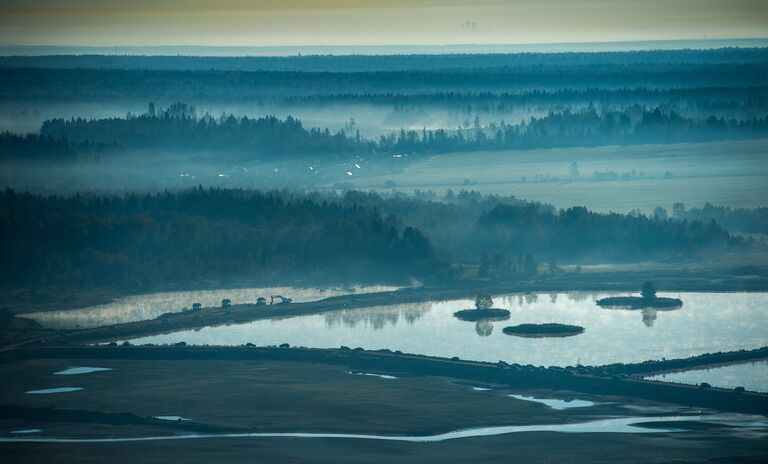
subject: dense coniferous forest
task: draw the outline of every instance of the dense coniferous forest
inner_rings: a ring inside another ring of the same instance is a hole
[[[348,137],[342,132],[332,134],[327,130],[305,129],[299,121],[290,117],[283,120],[270,116],[254,119],[229,116],[218,119],[208,117],[198,118],[187,113],[185,109],[175,110],[187,105],[173,105],[161,115],[146,115],[125,119],[77,120],[67,121],[59,120],[47,121],[41,129],[42,136],[71,140],[78,143],[114,143],[128,149],[149,149],[227,152],[238,152],[250,158],[278,158],[308,155],[345,155],[363,147],[361,143]]]
[[[324,55],[320,54],[312,55],[262,57],[256,56],[223,57],[209,56],[172,56],[130,55],[116,56],[92,54],[88,55],[0,56],[0,68],[38,67],[62,69],[73,68],[170,70],[186,71],[191,70],[205,71],[213,69],[232,71],[312,71],[316,72],[345,71],[362,71],[462,69],[545,66],[553,67],[622,64],[715,64],[758,63],[766,61],[766,50],[762,48],[717,48],[711,49],[618,51],[614,52],[482,53],[440,54]]]
[[[150,195],[45,197],[5,191],[1,196],[3,281],[6,286],[54,285],[83,288],[110,286],[158,287],[166,284],[207,279],[222,280],[232,277],[268,280],[298,278],[322,280],[324,275],[343,281],[405,281],[414,276],[438,276],[444,270],[428,238],[412,227],[398,227],[397,223],[370,210],[331,202],[316,202],[294,195],[269,192],[195,189],[187,192]]]
[[[541,253],[548,251],[552,256],[565,257],[582,256],[594,253],[612,260],[635,259],[643,255],[649,258],[675,254],[682,255],[706,248],[722,249],[737,242],[721,227],[713,221],[708,223],[664,220],[643,216],[592,213],[583,207],[575,207],[555,213],[542,211],[534,206],[513,206],[499,204],[479,219],[476,235],[479,243],[492,243],[502,249],[535,250]]]
[[[756,63],[722,64],[640,64],[629,67],[616,64],[518,67],[458,70],[448,69],[359,72],[233,71],[208,70],[204,71],[182,71],[115,69],[58,69],[55,73],[43,68],[5,68],[0,75],[0,100],[35,99],[60,100],[94,99],[128,99],[133,98],[161,100],[224,99],[257,100],[304,96],[333,95],[341,93],[365,94],[378,93],[420,94],[442,92],[475,93],[479,92],[508,93],[538,89],[551,91],[564,88],[579,89],[602,88],[613,89],[645,87],[654,89],[708,87],[765,87],[768,65],[761,61]]]
[[[35,134],[29,134],[21,135],[3,131],[0,135],[0,160],[10,159],[27,161],[64,160],[86,159],[111,154],[116,154],[122,152],[121,146],[116,143],[92,143],[88,140],[72,144],[66,137],[57,137]]]
[[[726,87],[671,88],[657,89],[641,87],[611,89],[599,88],[578,89],[566,88],[548,91],[540,90],[528,90],[514,93],[470,92],[439,92],[415,94],[386,93],[352,94],[343,93],[315,96],[287,97],[274,102],[287,105],[311,105],[318,106],[336,104],[356,105],[363,104],[391,106],[397,111],[436,108],[467,112],[471,110],[493,114],[522,108],[553,107],[585,107],[591,105],[599,108],[620,109],[642,105],[669,111],[673,110],[686,113],[725,112],[763,112],[768,98],[768,87]]]
[[[445,202],[403,198],[386,198],[370,193],[350,192],[341,197],[313,194],[198,188],[185,191],[153,194],[43,196],[5,190],[0,196],[2,281],[5,288],[54,287],[71,288],[121,287],[146,290],[180,283],[242,278],[282,281],[297,279],[321,280],[331,274],[335,281],[404,282],[413,277],[426,281],[450,279],[455,273],[448,261],[492,256],[495,272],[522,278],[536,275],[537,261],[554,258],[563,260],[586,259],[639,260],[656,256],[689,257],[701,252],[717,252],[746,245],[713,222],[665,220],[616,214],[604,215],[577,208],[556,212],[550,206],[468,193]]]
[[[364,141],[358,134],[351,136],[342,131],[334,133],[316,128],[305,129],[300,121],[290,117],[283,120],[272,116],[257,118],[226,116],[215,118],[208,115],[198,117],[189,105],[175,104],[158,114],[152,113],[124,118],[55,120],[45,121],[39,135],[18,136],[8,133],[0,134],[0,159],[60,157],[66,159],[77,155],[118,153],[125,149],[183,150],[219,153],[232,152],[251,159],[276,159],[310,155],[339,157],[352,154],[409,151],[420,153],[445,153],[458,151],[613,145],[640,143],[670,143],[765,137],[768,133],[768,116],[741,120],[720,118],[713,116],[703,119],[688,118],[674,112],[666,113],[657,108],[599,112],[593,108],[572,112],[568,110],[539,118],[533,117],[518,124],[448,130],[402,130],[398,133],[380,137],[378,141]]]
[[[706,204],[702,207],[696,207],[687,209],[683,203],[676,203],[673,207],[672,211],[656,208],[663,217],[671,217],[686,220],[707,222],[713,220],[721,224],[730,231],[752,234],[768,234],[768,207],[752,208],[733,208],[725,206],[715,206],[709,203]]]
[[[192,152],[232,152],[251,159],[276,159],[310,155],[337,157],[362,153],[390,153],[400,151],[411,151],[419,153],[446,153],[459,151],[516,149],[656,143],[690,142],[765,137],[768,133],[768,116],[740,120],[720,118],[713,116],[703,119],[687,118],[677,113],[639,107],[625,111],[599,112],[592,107],[577,112],[565,111],[531,118],[518,124],[507,124],[451,130],[404,130],[372,141],[362,140],[358,134],[348,135],[342,130],[335,133],[315,128],[305,129],[300,121],[290,117],[283,120],[272,116],[257,118],[226,116],[215,118],[208,115],[198,117],[188,105],[175,104],[158,114],[152,113],[125,118],[53,120],[44,122],[39,136],[14,136],[6,133],[0,139],[0,158],[16,158],[29,151],[32,156],[54,156],[58,150],[70,158],[74,152],[113,151],[124,149],[186,150]]]

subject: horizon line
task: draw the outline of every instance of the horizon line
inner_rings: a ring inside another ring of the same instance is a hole
[[[463,43],[441,44],[326,44],[316,45],[312,44],[302,45],[197,45],[193,44],[175,45],[166,44],[144,45],[66,45],[14,44],[0,45],[0,55],[10,56],[3,51],[16,50],[30,52],[38,51],[37,55],[44,55],[44,50],[59,51],[78,49],[86,51],[98,51],[103,53],[91,53],[108,55],[110,50],[165,50],[172,49],[183,50],[196,49],[226,51],[226,50],[281,51],[291,50],[295,54],[302,55],[301,50],[339,49],[343,50],[366,49],[370,50],[413,49],[512,48],[519,48],[523,49],[541,47],[547,48],[600,47],[631,45],[639,46],[664,43],[697,45],[696,48],[706,48],[705,45],[732,42],[755,42],[749,48],[758,48],[768,45],[768,37],[738,37],[732,38],[665,39],[605,41],[505,43]],[[661,50],[652,48],[637,48],[633,51],[652,50]],[[561,50],[565,52],[578,50]],[[552,53],[558,50],[547,50]],[[619,49],[607,51],[623,51]]]

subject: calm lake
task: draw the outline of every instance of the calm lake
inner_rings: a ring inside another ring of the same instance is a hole
[[[758,348],[768,344],[768,293],[675,293],[659,295],[680,297],[684,303],[682,309],[667,311],[602,309],[594,304],[595,299],[618,294],[574,292],[566,293],[494,296],[495,307],[508,309],[511,313],[509,320],[500,322],[464,322],[452,317],[455,311],[472,307],[470,299],[343,310],[317,315],[258,321],[244,324],[204,328],[130,340],[136,344],[168,344],[183,341],[195,345],[241,345],[249,342],[261,346],[288,343],[295,346],[329,348],[341,346],[397,350],[409,353],[494,362],[500,360],[513,363],[548,366],[597,365],[619,362],[639,362],[650,359],[679,358],[711,352]],[[522,338],[503,334],[502,329],[510,324],[554,322],[584,326],[585,332],[577,336],[562,338]]]
[[[270,295],[281,295],[299,302],[314,301],[340,295],[355,293],[369,293],[395,290],[400,287],[386,286],[360,286],[347,288],[331,287],[322,288],[314,287],[306,288],[286,287],[223,289],[209,290],[166,292],[138,295],[117,299],[110,303],[77,309],[57,311],[24,313],[22,317],[33,319],[46,328],[61,329],[78,329],[98,327],[108,325],[153,319],[165,313],[179,312],[191,308],[194,303],[201,303],[203,307],[220,306],[222,299],[229,298],[233,304],[255,303],[258,297],[265,297],[269,303]]]
[[[646,378],[652,380],[692,384],[708,383],[713,386],[727,388],[743,387],[747,390],[763,392],[768,392],[768,360],[758,361],[703,369],[699,369],[655,375]]]

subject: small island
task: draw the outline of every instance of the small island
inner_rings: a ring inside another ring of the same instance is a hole
[[[508,326],[503,329],[504,334],[530,338],[539,337],[563,337],[574,336],[583,333],[585,329],[581,326],[553,323],[546,323],[542,324],[522,324],[515,326]]]
[[[674,298],[658,297],[652,282],[648,281],[643,284],[640,297],[631,296],[623,297],[608,297],[596,301],[596,304],[604,308],[627,309],[645,309],[650,308],[664,310],[669,310],[681,308],[683,303],[680,299]]]
[[[509,318],[510,314],[508,310],[496,308],[493,308],[493,301],[490,295],[484,294],[476,295],[475,302],[476,309],[471,309],[461,310],[454,313],[454,317],[464,321],[475,322],[485,320],[503,321]]]

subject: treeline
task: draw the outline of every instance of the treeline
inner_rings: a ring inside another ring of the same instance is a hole
[[[210,70],[245,71],[313,71],[317,72],[362,71],[464,69],[545,66],[572,66],[658,64],[713,64],[759,63],[768,61],[768,50],[764,48],[715,48],[711,49],[648,50],[604,52],[455,53],[445,54],[324,54],[289,56],[175,56],[125,55],[114,56],[93,54],[78,55],[10,56],[0,57],[0,67],[7,68],[31,67],[64,69],[73,68],[206,71]],[[242,55],[250,54],[246,47]]]
[[[266,99],[339,94],[340,90],[352,94],[418,94],[444,92],[465,93],[489,92],[493,93],[520,92],[535,89],[545,90],[603,88],[630,88],[759,87],[768,86],[768,61],[754,63],[714,64],[669,64],[540,66],[453,70],[416,70],[359,72],[235,71],[180,71],[125,69],[78,69],[6,68],[0,72],[0,100],[12,101],[44,99],[48,101],[97,100],[151,100],[160,101],[225,100],[242,102]]]
[[[556,212],[542,210],[534,206],[515,206],[499,204],[478,220],[473,241],[486,250],[491,246],[515,252],[527,251],[540,255],[569,259],[594,257],[611,261],[628,261],[642,259],[671,259],[691,256],[700,251],[710,252],[738,245],[740,241],[730,236],[728,232],[713,221],[708,222],[663,220],[641,215],[600,214],[589,211],[583,207],[574,207]]]
[[[461,194],[439,201],[353,192],[341,195],[194,188],[186,191],[152,194],[45,196],[4,190],[0,195],[0,280],[2,289],[26,288],[77,289],[116,287],[147,290],[207,281],[239,281],[284,282],[301,279],[307,282],[404,282],[411,278],[445,283],[458,276],[455,264],[480,262],[487,275],[512,279],[536,277],[539,262],[550,260],[577,263],[689,258],[701,253],[719,254],[746,243],[733,237],[714,222],[663,220],[652,217],[594,213],[579,207],[557,212],[551,206],[471,193]]]
[[[390,215],[425,232],[439,250],[459,261],[475,261],[484,255],[489,257],[488,267],[494,275],[529,275],[533,263],[547,263],[552,257],[559,262],[577,263],[596,262],[627,262],[654,259],[687,259],[702,253],[718,254],[749,245],[740,239],[732,237],[723,227],[710,218],[703,220],[683,220],[642,214],[594,213],[582,207],[559,210],[548,204],[521,200],[512,196],[486,195],[471,191],[449,192],[440,197],[432,192],[417,192],[412,196],[354,191],[348,191],[339,198],[342,203],[376,210],[385,215]]]
[[[0,160],[24,160],[28,161],[65,160],[81,160],[85,158],[99,159],[103,156],[116,154],[123,151],[122,147],[115,142],[109,143],[100,142],[95,144],[88,140],[72,143],[65,137],[58,138],[49,135],[31,134],[21,135],[3,131],[0,135]]]
[[[237,154],[246,159],[285,158],[300,156],[342,156],[356,154],[385,154],[401,152],[428,154],[478,150],[520,149],[658,143],[694,142],[765,137],[768,133],[768,116],[744,119],[706,118],[689,118],[676,113],[636,106],[623,111],[599,111],[591,107],[575,112],[569,110],[531,118],[518,124],[503,123],[480,126],[477,121],[469,127],[452,130],[405,130],[370,141],[361,139],[359,134],[349,135],[342,130],[335,133],[315,128],[307,129],[296,119],[289,117],[284,120],[271,116],[256,118],[226,116],[215,118],[208,115],[198,117],[192,108],[182,104],[175,104],[166,110],[152,110],[145,114],[126,118],[50,120],[43,124],[38,139],[30,138],[28,142],[40,141],[41,146],[34,151],[57,150],[56,140],[67,140],[76,144],[105,145],[144,150],[151,149],[219,154],[223,152]],[[0,144],[14,141],[0,139]]]
[[[199,188],[177,193],[113,196],[102,195],[46,196],[19,193],[9,190],[0,193],[0,281],[5,288],[54,287],[83,289],[97,287],[123,287],[149,289],[182,282],[221,281],[231,278],[267,281],[301,279],[332,282],[379,281],[407,282],[409,278],[445,278],[448,271],[427,237],[416,228],[401,225],[393,218],[383,218],[375,211],[337,202],[319,201],[284,193]]]
[[[490,267],[502,273],[525,274],[530,268],[530,260],[546,263],[550,258],[571,263],[587,262],[638,261],[649,259],[686,259],[704,252],[717,254],[749,245],[746,241],[734,237],[712,217],[702,215],[700,219],[640,214],[594,213],[581,206],[560,211],[550,204],[525,201],[512,196],[489,195],[463,190],[456,192],[450,191],[439,196],[432,192],[416,191],[411,197],[400,193],[382,194],[349,190],[337,200],[343,203],[376,210],[422,230],[431,238],[434,245],[458,261],[473,261],[485,254],[491,258]]]
[[[768,207],[750,208],[733,208],[726,206],[717,206],[707,203],[702,207],[696,207],[687,209],[683,203],[675,203],[671,212],[667,212],[664,208],[658,207],[655,212],[656,216],[673,218],[692,221],[700,221],[704,222],[715,221],[722,225],[730,231],[752,234],[768,234]]]
[[[363,104],[392,106],[396,114],[399,109],[419,108],[426,110],[434,108],[470,112],[501,112],[533,107],[584,106],[592,105],[614,109],[621,107],[640,105],[672,109],[689,113],[693,111],[707,112],[756,111],[763,113],[768,103],[768,87],[723,87],[671,88],[662,89],[641,87],[608,89],[602,88],[541,90],[537,89],[511,93],[471,92],[441,92],[414,94],[390,93],[376,93],[356,94],[344,93],[314,96],[289,97],[268,103],[294,105],[313,105],[318,106],[338,104]]]
[[[578,111],[551,112],[543,117],[533,117],[518,124],[492,124],[487,127],[478,126],[452,131],[441,129],[430,131],[403,130],[399,133],[381,137],[376,146],[380,150],[437,153],[476,150],[520,149],[659,143],[697,142],[729,139],[758,138],[768,135],[768,116],[739,119],[726,119],[721,117],[693,118],[683,116],[676,112],[663,112],[658,108],[648,109],[639,106],[622,111],[609,111],[599,112],[593,107]]]
[[[155,110],[152,104],[148,113],[127,118],[54,120],[45,121],[40,130],[42,137],[71,140],[76,143],[118,144],[126,149],[207,152],[219,153],[223,152],[238,153],[248,158],[274,158],[310,155],[340,155],[349,154],[364,147],[359,141],[346,136],[343,132],[331,133],[328,129],[304,128],[301,122],[289,116],[285,119],[279,119],[273,116],[254,118],[228,116],[220,118],[214,118],[208,115],[198,118],[193,107],[178,103],[164,110]]]

